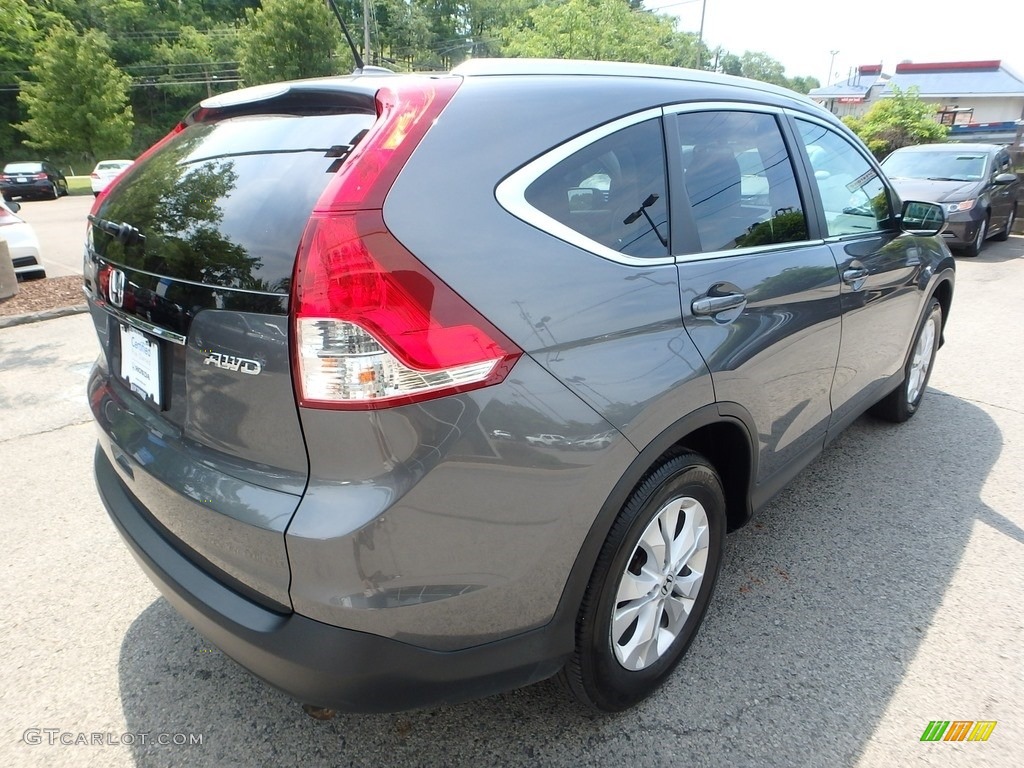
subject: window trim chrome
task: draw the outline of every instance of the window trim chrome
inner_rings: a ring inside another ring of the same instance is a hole
[[[83,286],[83,291],[88,299],[98,307],[111,315],[120,322],[159,338],[183,346],[187,345],[187,340],[185,336],[153,324],[140,318],[125,313],[97,295],[92,293]]]
[[[770,252],[795,250],[807,247],[816,247],[824,245],[827,241],[820,239],[806,240],[760,245],[733,249],[684,254],[674,257],[677,264],[697,262],[706,260],[719,259],[735,256],[753,255]]]
[[[653,107],[612,121],[571,139],[529,162],[502,180],[495,189],[495,197],[499,205],[513,216],[550,235],[602,258],[628,266],[638,266],[669,265],[675,263],[675,257],[670,255],[644,258],[621,253],[590,238],[549,216],[528,203],[525,196],[526,189],[541,176],[560,162],[597,141],[621,130],[651,119],[662,119],[664,112],[662,107]]]

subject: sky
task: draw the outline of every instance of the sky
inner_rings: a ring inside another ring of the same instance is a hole
[[[926,62],[999,59],[1024,78],[1024,4],[1019,0],[930,0],[926,3],[901,0],[707,0],[704,21],[704,42],[712,48],[720,46],[740,56],[745,50],[765,52],[785,65],[786,76],[813,76],[823,83],[844,80],[852,66],[883,63],[883,71],[892,75],[900,61]],[[679,17],[680,30],[697,33],[700,27],[702,0],[645,0],[646,8]],[[838,51],[833,62],[834,77],[827,78],[832,50]]]

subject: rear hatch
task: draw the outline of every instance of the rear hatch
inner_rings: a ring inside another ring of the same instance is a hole
[[[283,534],[306,485],[307,463],[290,372],[288,304],[295,257],[313,206],[346,155],[376,119],[373,79],[343,79],[247,89],[203,102],[172,134],[142,158],[97,200],[88,229],[84,279],[103,352],[90,384],[90,400],[101,429],[101,446],[124,484],[155,527],[183,553],[243,593],[279,610],[288,610],[289,573]]]

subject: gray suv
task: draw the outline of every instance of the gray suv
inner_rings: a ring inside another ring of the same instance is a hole
[[[582,703],[599,711],[622,710],[647,696],[670,674],[693,638],[711,599],[727,531],[742,526],[839,432],[869,408],[893,422],[909,419],[921,403],[952,299],[955,263],[938,236],[945,221],[939,205],[899,201],[870,154],[832,115],[793,93],[760,83],[671,68],[586,62],[475,60],[445,75],[367,75],[267,85],[207,99],[95,201],[88,236],[84,279],[102,351],[89,380],[89,398],[99,433],[95,472],[99,493],[131,551],[171,604],[206,637],[251,672],[309,705],[357,711],[390,711],[476,698],[557,675]]]

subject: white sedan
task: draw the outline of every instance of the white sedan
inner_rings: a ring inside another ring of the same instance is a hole
[[[115,178],[124,170],[133,164],[133,160],[107,160],[98,162],[90,176],[92,189],[94,196],[98,196],[114,178]]]
[[[6,241],[18,280],[45,278],[45,270],[41,263],[39,242],[31,225],[15,214],[22,208],[19,203],[0,200],[0,238]]]

